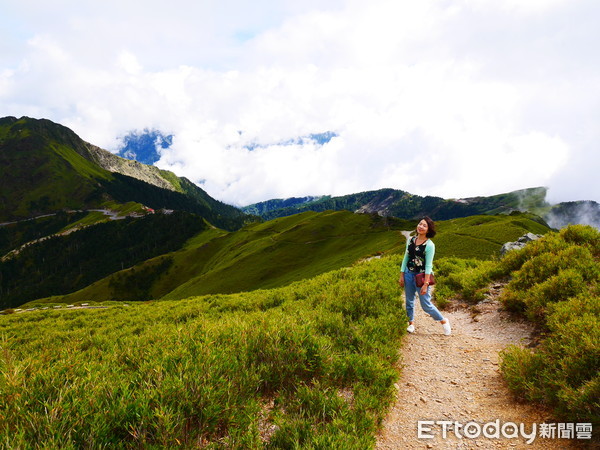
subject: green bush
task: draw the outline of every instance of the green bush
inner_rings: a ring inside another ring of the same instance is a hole
[[[519,269],[513,272],[511,280],[504,290],[501,299],[509,310],[523,312],[532,320],[543,326],[545,320],[546,306],[550,303],[566,300],[583,292],[588,292],[591,286],[596,284],[600,276],[600,269],[591,249],[586,246],[570,244],[563,241],[565,245],[556,245],[557,235],[552,235],[535,242],[535,247],[532,251],[526,247],[521,252],[530,256],[524,261]],[[545,252],[543,251],[545,243],[549,243]]]
[[[588,247],[593,251],[594,257],[598,258],[600,255],[600,235],[597,229],[589,226],[581,225],[572,225],[561,230],[559,234],[565,242]]]
[[[510,268],[512,272],[512,278],[501,297],[506,307],[524,314],[544,331],[544,337],[536,351],[515,346],[506,349],[502,355],[502,372],[510,388],[520,397],[550,405],[561,419],[584,422],[600,422],[600,321],[600,299],[598,282],[600,275],[598,260],[600,253],[600,231],[588,226],[571,226],[529,244],[522,250],[510,253],[499,263],[500,273]]]
[[[517,394],[525,398],[552,406],[561,419],[572,421],[591,421],[597,423],[600,419],[600,375],[597,370],[600,365],[600,314],[577,314],[577,306],[583,302],[580,298],[567,302],[562,302],[561,313],[569,315],[570,319],[553,321],[552,331],[535,352],[519,347],[508,348],[502,355],[502,370],[510,388]],[[593,302],[598,303],[597,297]]]
[[[548,233],[540,239],[530,242],[522,249],[508,252],[502,259],[495,272],[496,276],[508,276],[513,272],[519,270],[525,262],[541,254],[548,253],[554,253],[564,249],[570,245],[560,237],[558,233]]]
[[[528,318],[532,321],[537,322],[543,322],[548,304],[562,301],[566,298],[574,296],[581,292],[582,288],[585,284],[582,272],[575,269],[565,269],[539,283],[533,285],[527,294],[524,298]]]
[[[539,381],[540,375],[545,365],[541,355],[535,353],[533,350],[519,346],[514,345],[506,348],[501,354],[501,368],[505,379],[510,389],[518,396],[531,401],[544,402],[544,390],[535,389],[536,385]]]
[[[452,298],[459,298],[471,303],[476,303],[485,299],[485,295],[487,291],[487,287],[492,280],[492,272],[497,265],[496,261],[483,261],[474,259],[442,258],[436,264],[436,280],[439,280],[435,290],[435,298],[438,306],[443,307],[449,303]]]

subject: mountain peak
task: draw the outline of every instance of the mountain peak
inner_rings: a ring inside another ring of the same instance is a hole
[[[113,204],[137,203],[155,209],[167,209],[182,210],[198,214],[215,225],[233,229],[242,225],[244,214],[236,208],[213,199],[208,194],[188,180],[158,168],[122,158],[83,140],[70,129],[46,119],[39,119],[6,117],[0,120],[0,207],[0,220],[13,220],[24,219],[64,210],[93,209]]]

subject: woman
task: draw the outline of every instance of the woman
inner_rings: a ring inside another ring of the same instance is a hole
[[[408,239],[404,256],[401,268],[401,275],[399,281],[400,286],[405,288],[406,304],[406,309],[409,321],[409,325],[407,331],[412,334],[415,330],[414,323],[414,306],[415,294],[418,290],[421,306],[425,312],[429,314],[434,320],[438,321],[442,324],[445,335],[451,335],[451,329],[449,320],[443,317],[437,308],[432,304],[429,286],[430,275],[432,274],[433,260],[435,252],[435,244],[429,239],[434,237],[436,233],[434,222],[428,217],[424,217],[419,223],[416,230],[417,236]],[[421,272],[425,272],[425,281],[423,285],[420,289],[416,286],[415,275]]]

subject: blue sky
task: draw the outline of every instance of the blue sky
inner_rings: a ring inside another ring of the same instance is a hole
[[[600,131],[599,3],[591,0],[455,0],[405,0],[239,1],[120,1],[86,2],[69,0],[0,2],[0,116],[48,118],[70,127],[86,141],[116,152],[120,137],[133,130],[156,129],[174,136],[172,146],[163,151],[157,165],[193,180],[216,198],[239,206],[271,198],[325,194],[340,195],[386,187],[448,198],[495,194],[533,186],[548,186],[550,201],[600,200],[600,184],[597,180]],[[336,136],[325,144],[297,138],[332,131]]]

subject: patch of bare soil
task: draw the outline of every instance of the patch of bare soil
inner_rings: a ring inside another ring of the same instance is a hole
[[[382,427],[377,443],[377,449],[464,449],[491,448],[564,449],[579,448],[583,440],[559,438],[540,438],[540,424],[554,424],[560,422],[538,406],[518,402],[511,394],[500,372],[499,365],[499,352],[511,344],[530,344],[533,339],[533,329],[527,322],[515,320],[502,310],[496,298],[501,286],[491,288],[489,299],[473,307],[454,304],[450,311],[442,311],[452,325],[452,335],[445,337],[441,324],[432,320],[415,301],[415,332],[406,336],[402,350],[403,359],[400,364],[401,377],[397,385],[397,399]],[[533,425],[537,426],[537,436],[530,444],[520,431],[516,434],[509,422],[523,426],[525,434],[531,435]],[[418,421],[431,421],[422,424],[420,429]]]

